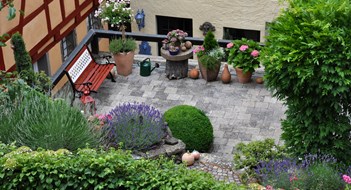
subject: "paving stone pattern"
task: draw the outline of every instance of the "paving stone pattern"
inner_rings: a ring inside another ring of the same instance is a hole
[[[125,77],[117,75],[117,82],[113,83],[109,80],[104,81],[97,94],[92,95],[96,99],[97,109],[97,113],[107,113],[121,103],[128,102],[143,102],[151,105],[157,108],[163,113],[174,106],[183,104],[195,106],[204,111],[211,121],[214,131],[214,141],[211,153],[224,159],[231,161],[235,150],[234,146],[240,142],[248,142],[256,140],[262,140],[266,138],[274,138],[278,144],[280,142],[279,138],[281,133],[280,125],[280,121],[284,116],[285,108],[281,102],[272,97],[270,92],[261,84],[256,84],[254,80],[258,75],[262,75],[261,71],[256,72],[251,83],[245,84],[240,84],[237,80],[233,68],[229,69],[232,75],[232,80],[230,84],[222,84],[219,73],[219,81],[207,82],[201,78],[196,80],[187,78],[176,80],[170,80],[165,77],[165,69],[164,65],[159,68],[154,70],[149,77],[143,77],[139,75],[139,67],[135,64],[131,75]]]

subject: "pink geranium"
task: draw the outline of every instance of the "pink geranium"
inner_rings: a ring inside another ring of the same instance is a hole
[[[231,42],[227,44],[227,48],[229,49],[233,47],[235,45]]]
[[[256,57],[260,56],[259,55],[259,51],[258,50],[254,50],[251,52],[251,56]]]
[[[240,51],[242,51],[243,52],[247,50],[249,47],[248,45],[241,45],[240,49],[239,47]]]

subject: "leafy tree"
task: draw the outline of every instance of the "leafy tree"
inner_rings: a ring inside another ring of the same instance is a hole
[[[265,67],[265,82],[279,100],[284,100],[288,108],[286,112],[286,118],[282,123],[283,132],[282,137],[292,152],[299,156],[308,153],[315,153],[330,154],[342,161],[348,161],[351,155],[350,131],[351,91],[351,4],[350,0],[287,0],[289,6],[282,13],[270,26],[267,42],[263,52],[263,63]]]

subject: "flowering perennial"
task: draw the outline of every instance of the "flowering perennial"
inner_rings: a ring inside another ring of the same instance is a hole
[[[167,127],[164,123],[163,115],[156,109],[148,105],[137,103],[125,103],[117,106],[117,107],[110,111],[106,126],[103,129],[103,137],[102,141],[105,146],[110,147],[110,146],[115,147],[122,143],[125,149],[141,150],[151,148],[155,144],[160,142],[165,136]]]
[[[261,48],[258,43],[252,40],[248,40],[244,38],[240,39],[242,40],[235,40],[227,44],[227,51],[229,51],[228,62],[228,63],[233,65],[235,67],[241,68],[245,72],[254,72],[256,68],[260,67],[260,63],[258,59],[260,54],[259,50],[261,49]]]
[[[101,21],[109,24],[113,27],[116,26],[120,26],[124,25],[133,21],[133,13],[132,9],[127,6],[130,4],[130,0],[99,0],[99,4],[100,4],[99,8],[95,12],[94,16],[97,17],[101,18]]]

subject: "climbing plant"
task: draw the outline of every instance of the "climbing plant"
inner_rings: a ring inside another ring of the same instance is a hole
[[[16,14],[16,8],[14,7],[13,0],[6,0],[8,1],[3,2],[5,1],[0,1],[0,11],[2,11],[5,6],[8,6],[8,9],[7,20],[11,20],[15,18]],[[4,40],[9,37],[9,34],[5,33],[5,34],[0,35],[0,47],[6,46],[6,44],[2,41],[6,41]]]

